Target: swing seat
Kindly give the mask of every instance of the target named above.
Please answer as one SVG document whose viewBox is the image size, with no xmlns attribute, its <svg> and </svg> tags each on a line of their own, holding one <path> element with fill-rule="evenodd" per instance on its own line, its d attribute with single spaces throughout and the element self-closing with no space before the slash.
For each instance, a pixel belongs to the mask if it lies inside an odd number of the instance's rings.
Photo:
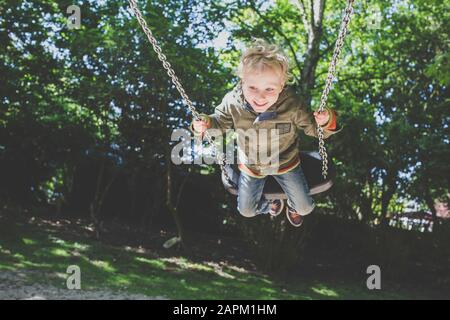
<svg viewBox="0 0 450 320">
<path fill-rule="evenodd" d="M 323 178 L 322 173 L 322 161 L 318 152 L 302 151 L 300 154 L 300 164 L 308 184 L 310 191 L 310 195 L 318 194 L 327 191 L 332 187 L 336 172 L 331 159 L 328 159 L 328 174 L 326 179 Z M 222 171 L 222 182 L 226 190 L 230 193 L 237 196 L 238 192 L 238 184 L 240 172 L 237 168 L 232 165 L 228 164 L 224 166 L 226 171 L 232 181 L 228 181 L 224 173 Z M 269 176 L 266 181 L 264 186 L 263 193 L 266 199 L 288 199 L 281 187 L 272 176 Z"/>
</svg>

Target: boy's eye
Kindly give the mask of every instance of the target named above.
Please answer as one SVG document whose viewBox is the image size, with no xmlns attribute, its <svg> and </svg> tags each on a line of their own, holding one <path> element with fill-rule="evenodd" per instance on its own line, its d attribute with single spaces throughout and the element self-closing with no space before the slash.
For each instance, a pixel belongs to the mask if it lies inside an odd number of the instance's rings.
<svg viewBox="0 0 450 320">
<path fill-rule="evenodd" d="M 272 88 L 267 88 L 266 91 L 271 92 L 275 89 Z"/>
<path fill-rule="evenodd" d="M 256 90 L 256 87 L 252 86 L 248 87 L 252 90 Z"/>
</svg>

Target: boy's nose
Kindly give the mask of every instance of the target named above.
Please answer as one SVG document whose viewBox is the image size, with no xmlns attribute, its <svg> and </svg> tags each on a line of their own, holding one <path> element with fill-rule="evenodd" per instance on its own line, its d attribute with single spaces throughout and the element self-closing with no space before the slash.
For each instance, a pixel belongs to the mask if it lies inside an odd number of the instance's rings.
<svg viewBox="0 0 450 320">
<path fill-rule="evenodd" d="M 264 94 L 259 94 L 257 98 L 258 98 L 259 101 L 264 101 L 266 98 Z"/>
</svg>

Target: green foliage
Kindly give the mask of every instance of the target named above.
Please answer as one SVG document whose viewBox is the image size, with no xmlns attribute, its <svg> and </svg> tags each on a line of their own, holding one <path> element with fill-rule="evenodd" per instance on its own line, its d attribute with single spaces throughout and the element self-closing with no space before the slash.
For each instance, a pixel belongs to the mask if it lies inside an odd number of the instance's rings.
<svg viewBox="0 0 450 320">
<path fill-rule="evenodd" d="M 187 127 L 191 120 L 189 113 L 135 19 L 127 8 L 128 1 L 77 1 L 82 9 L 81 29 L 69 30 L 66 25 L 66 8 L 73 1 L 19 1 L 7 0 L 0 5 L 0 199 L 22 204 L 42 203 L 51 204 L 61 198 L 66 199 L 68 207 L 84 213 L 94 200 L 104 199 L 104 217 L 129 219 L 135 223 L 154 223 L 153 211 L 158 213 L 157 222 L 166 223 L 164 207 L 167 185 L 169 138 L 173 128 Z M 372 225 L 385 221 L 391 211 L 405 211 L 410 201 L 433 212 L 433 199 L 445 198 L 449 191 L 449 66 L 449 11 L 447 2 L 437 0 L 357 1 L 338 69 L 338 78 L 327 102 L 338 111 L 338 121 L 345 129 L 326 143 L 329 153 L 336 162 L 338 173 L 332 192 L 318 198 L 324 212 L 348 219 L 356 219 Z M 311 55 L 308 34 L 297 7 L 287 0 L 268 1 L 249 1 L 143 0 L 138 2 L 151 29 L 194 104 L 202 112 L 210 112 L 236 80 L 233 70 L 237 65 L 241 50 L 255 36 L 280 44 L 291 58 L 297 89 L 311 99 L 311 109 L 317 108 L 341 21 L 344 3 L 336 0 L 326 1 L 315 53 Z M 192 186 L 179 199 L 184 221 L 194 221 L 193 225 L 221 224 L 224 214 L 231 221 L 230 226 L 241 227 L 251 240 L 259 227 L 265 236 L 280 239 L 281 228 L 254 223 L 249 226 L 236 223 L 235 200 L 224 195 L 217 168 L 193 166 L 195 172 L 188 184 Z M 186 175 L 186 167 L 173 168 L 173 185 L 178 189 Z M 317 141 L 302 136 L 301 149 L 317 149 Z M 226 35 L 230 36 L 222 48 L 212 46 L 218 34 Z M 303 70 L 311 69 L 313 81 L 305 87 Z M 285 240 L 303 241 L 293 235 Z"/>
</svg>

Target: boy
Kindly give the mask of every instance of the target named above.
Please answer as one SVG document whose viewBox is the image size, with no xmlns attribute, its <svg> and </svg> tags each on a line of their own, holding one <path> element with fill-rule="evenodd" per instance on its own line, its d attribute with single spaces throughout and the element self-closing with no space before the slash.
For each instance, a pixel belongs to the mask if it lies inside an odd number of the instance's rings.
<svg viewBox="0 0 450 320">
<path fill-rule="evenodd" d="M 277 136 L 267 135 L 267 139 L 260 139 L 257 143 L 251 142 L 245 148 L 237 147 L 243 156 L 239 168 L 241 172 L 238 185 L 238 210 L 244 217 L 252 217 L 258 214 L 268 213 L 273 216 L 280 214 L 284 207 L 284 202 L 280 200 L 268 201 L 262 194 L 265 181 L 268 175 L 273 175 L 288 197 L 286 208 L 286 215 L 289 221 L 293 226 L 298 227 L 302 224 L 304 216 L 312 212 L 315 206 L 313 200 L 309 194 L 309 189 L 300 165 L 298 142 L 299 142 L 298 131 L 302 130 L 308 135 L 317 137 L 316 126 L 311 115 L 299 101 L 292 88 L 286 86 L 290 77 L 288 59 L 277 46 L 268 44 L 261 40 L 256 40 L 252 46 L 244 52 L 239 65 L 238 72 L 241 82 L 232 91 L 228 93 L 212 115 L 202 115 L 202 120 L 194 121 L 191 127 L 195 135 L 202 135 L 208 129 L 212 128 L 224 131 L 234 127 L 237 131 L 238 141 L 248 141 L 244 130 L 276 130 Z M 324 129 L 324 139 L 336 132 L 336 113 L 329 109 L 322 113 L 314 112 L 315 121 Z M 277 161 L 276 165 L 264 163 L 260 161 L 250 161 L 252 152 L 256 152 L 273 145 L 279 146 L 276 151 Z"/>
</svg>

